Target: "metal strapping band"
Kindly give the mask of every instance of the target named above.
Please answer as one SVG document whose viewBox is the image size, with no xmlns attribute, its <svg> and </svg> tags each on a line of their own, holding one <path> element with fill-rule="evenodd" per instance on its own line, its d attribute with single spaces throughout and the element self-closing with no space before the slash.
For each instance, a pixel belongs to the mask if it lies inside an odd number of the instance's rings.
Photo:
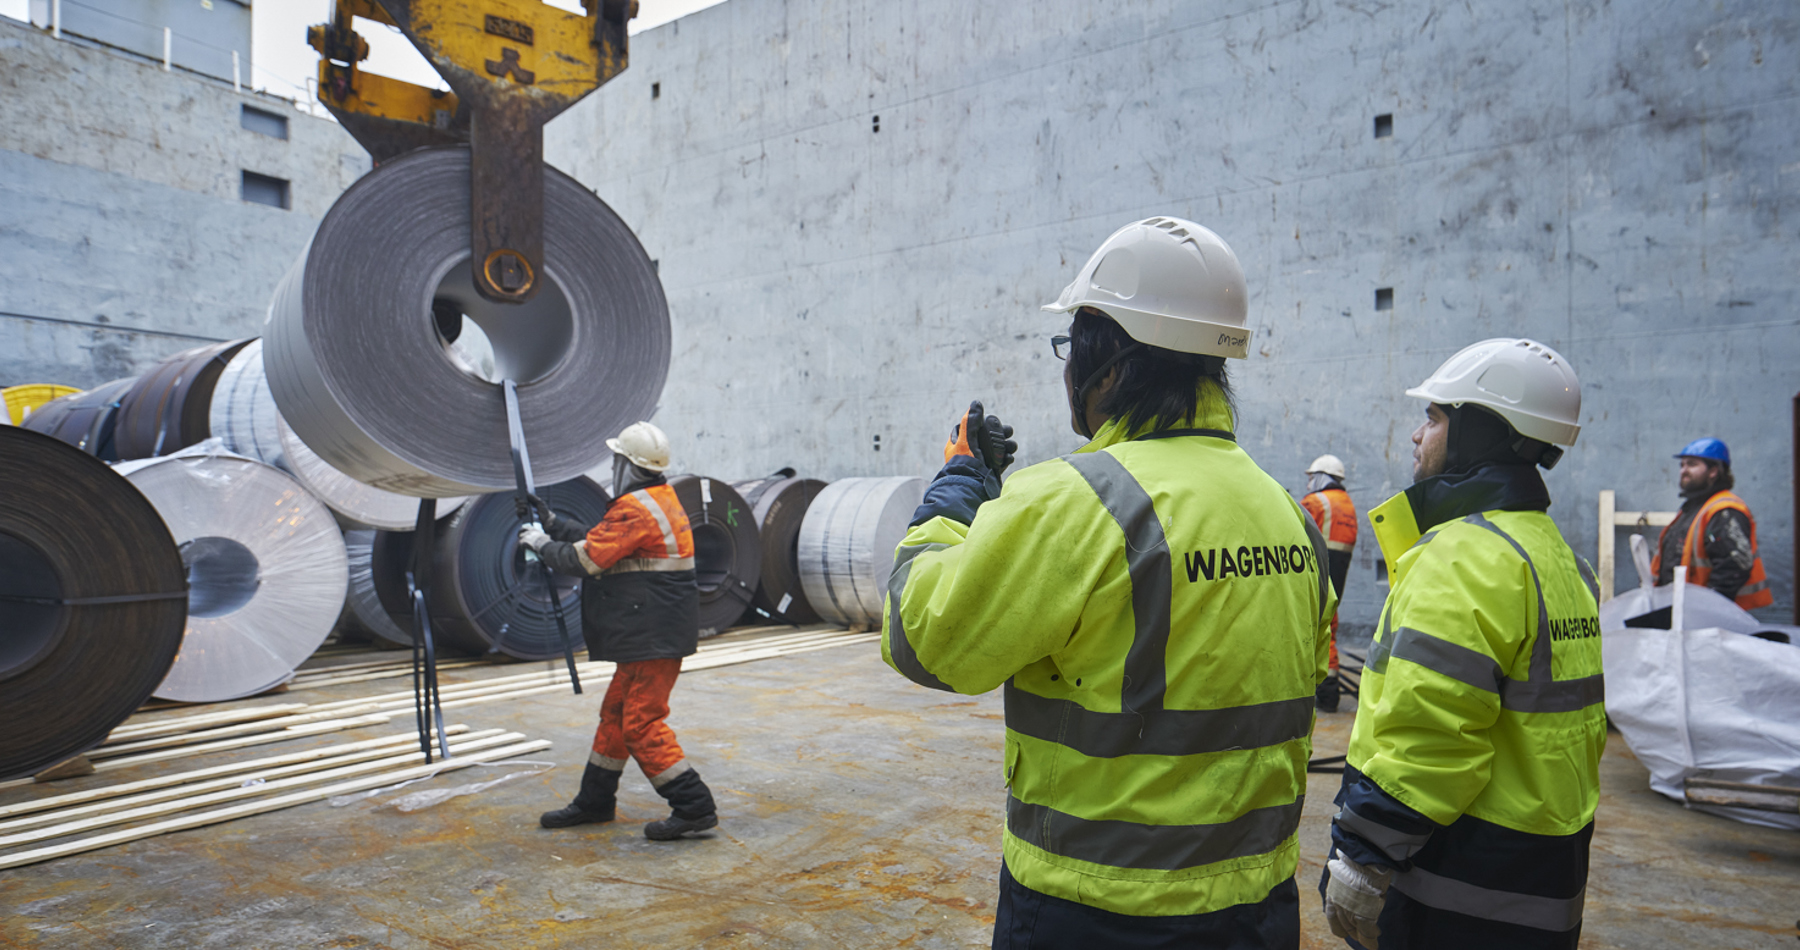
<svg viewBox="0 0 1800 950">
<path fill-rule="evenodd" d="M 1170 871 L 1203 866 L 1235 858 L 1268 853 L 1278 849 L 1298 829 L 1304 796 L 1291 803 L 1252 810 L 1235 819 L 1217 824 L 1183 825 L 1153 825 L 1117 820 L 1086 820 L 1046 806 L 1023 802 L 1009 794 L 1007 828 L 1022 841 L 1056 855 L 1111 867 Z"/>
<path fill-rule="evenodd" d="M 640 489 L 629 494 L 635 498 L 653 515 L 663 535 L 667 553 L 670 558 L 679 558 L 679 540 L 667 515 L 647 490 Z"/>
<path fill-rule="evenodd" d="M 189 591 L 183 591 L 71 598 L 49 598 L 24 595 L 0 594 L 0 602 L 23 603 L 46 606 L 85 606 L 106 605 L 165 600 L 188 599 Z"/>
<path fill-rule="evenodd" d="M 691 557 L 671 557 L 669 558 L 631 558 L 623 559 L 603 571 L 603 575 L 650 572 L 677 572 L 695 569 L 695 560 Z"/>
<path fill-rule="evenodd" d="M 1009 680 L 1005 687 L 1005 714 L 1007 727 L 1020 734 L 1059 744 L 1091 758 L 1113 758 L 1128 755 L 1184 756 L 1273 746 L 1307 737 L 1312 729 L 1314 700 L 1312 696 L 1246 706 L 1206 710 L 1157 709 L 1138 712 L 1102 712 L 1090 710 L 1070 700 L 1043 697 L 1017 687 Z"/>
<path fill-rule="evenodd" d="M 1162 709 L 1166 686 L 1166 653 L 1169 636 L 1172 572 L 1169 548 L 1149 495 L 1116 458 L 1104 451 L 1062 457 L 1085 479 L 1123 531 L 1127 566 L 1132 588 L 1132 603 L 1135 632 L 1124 666 L 1123 708 L 1139 712 Z"/>
<path fill-rule="evenodd" d="M 889 619 L 888 642 L 890 656 L 901 673 L 914 682 L 937 690 L 954 691 L 934 674 L 924 668 L 906 636 L 900 609 L 907 579 L 913 562 L 919 555 L 948 548 L 949 544 L 931 543 L 926 545 L 901 546 L 896 553 L 895 564 L 888 586 Z"/>
<path fill-rule="evenodd" d="M 1347 806 L 1342 806 L 1335 817 L 1336 823 L 1382 851 L 1395 861 L 1408 861 L 1428 844 L 1430 835 L 1405 833 L 1360 815 Z"/>
<path fill-rule="evenodd" d="M 1568 932 L 1581 923 L 1586 887 L 1572 899 L 1560 899 L 1489 889 L 1448 878 L 1415 867 L 1395 876 L 1392 885 L 1408 896 L 1427 906 L 1468 916 L 1556 932 Z"/>
<path fill-rule="evenodd" d="M 588 760 L 588 764 L 611 771 L 622 771 L 628 759 L 607 757 L 598 752 L 591 752 Z"/>
</svg>

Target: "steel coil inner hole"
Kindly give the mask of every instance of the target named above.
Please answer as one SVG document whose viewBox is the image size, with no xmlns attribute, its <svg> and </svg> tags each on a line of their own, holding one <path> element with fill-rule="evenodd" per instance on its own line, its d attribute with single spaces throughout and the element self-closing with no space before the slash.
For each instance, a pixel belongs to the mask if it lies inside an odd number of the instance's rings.
<svg viewBox="0 0 1800 950">
<path fill-rule="evenodd" d="M 524 304 L 497 303 L 480 296 L 475 289 L 467 259 L 448 268 L 426 310 L 450 363 L 471 377 L 493 384 L 507 377 L 523 385 L 548 374 L 564 361 L 574 345 L 574 321 L 568 300 L 553 274 L 546 273 L 535 296 Z"/>
<path fill-rule="evenodd" d="M 69 608 L 59 603 L 64 596 L 61 580 L 51 560 L 34 546 L 9 533 L 0 532 L 0 679 L 28 669 L 47 653 L 61 635 Z"/>
<path fill-rule="evenodd" d="M 724 526 L 710 523 L 693 523 L 691 527 L 695 552 L 695 566 L 698 586 L 702 592 L 713 592 L 724 584 L 736 560 L 735 542 L 733 536 Z"/>
<path fill-rule="evenodd" d="M 189 587 L 189 616 L 201 618 L 221 617 L 241 609 L 253 598 L 260 584 L 260 563 L 254 553 L 241 543 L 225 537 L 208 536 L 193 539 L 180 546 L 181 557 L 186 568 Z"/>
</svg>

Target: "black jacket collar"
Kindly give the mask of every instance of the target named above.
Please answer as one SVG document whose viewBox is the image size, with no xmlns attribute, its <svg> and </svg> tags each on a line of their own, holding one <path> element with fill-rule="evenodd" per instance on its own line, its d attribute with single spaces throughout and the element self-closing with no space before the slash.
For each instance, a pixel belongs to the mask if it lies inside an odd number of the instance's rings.
<svg viewBox="0 0 1800 950">
<path fill-rule="evenodd" d="M 1413 511 L 1416 523 L 1421 532 L 1468 515 L 1491 510 L 1546 511 L 1552 501 L 1535 465 L 1487 463 L 1477 466 L 1469 472 L 1436 476 L 1416 483 L 1405 491 Z"/>
</svg>

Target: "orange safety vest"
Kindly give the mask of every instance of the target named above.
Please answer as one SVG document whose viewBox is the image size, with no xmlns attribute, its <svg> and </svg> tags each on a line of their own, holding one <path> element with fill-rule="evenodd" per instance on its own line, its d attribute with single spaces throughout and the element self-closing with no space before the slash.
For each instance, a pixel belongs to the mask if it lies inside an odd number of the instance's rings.
<svg viewBox="0 0 1800 950">
<path fill-rule="evenodd" d="M 1688 568 L 1687 583 L 1707 587 L 1713 566 L 1705 551 L 1706 528 L 1712 516 L 1721 510 L 1732 509 L 1742 512 L 1750 524 L 1750 537 L 1753 560 L 1747 580 L 1735 597 L 1736 603 L 1745 610 L 1770 606 L 1774 600 L 1757 549 L 1755 520 L 1746 503 L 1732 491 L 1722 491 L 1715 494 L 1704 503 L 1691 522 L 1682 547 L 1681 565 Z M 1660 577 L 1663 542 L 1671 525 L 1664 527 L 1659 537 L 1656 553 L 1653 558 L 1652 574 Z"/>
<path fill-rule="evenodd" d="M 1325 536 L 1328 549 L 1349 553 L 1353 551 L 1357 536 L 1357 517 L 1355 507 L 1348 493 L 1343 488 L 1327 488 L 1304 496 L 1302 504 Z"/>
</svg>

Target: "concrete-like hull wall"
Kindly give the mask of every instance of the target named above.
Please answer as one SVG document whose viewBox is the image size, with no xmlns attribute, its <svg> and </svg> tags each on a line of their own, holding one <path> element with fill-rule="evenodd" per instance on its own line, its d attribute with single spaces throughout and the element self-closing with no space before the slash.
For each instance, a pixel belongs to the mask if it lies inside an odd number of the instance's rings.
<svg viewBox="0 0 1800 950">
<path fill-rule="evenodd" d="M 1410 435 L 1424 407 L 1400 395 L 1460 346 L 1490 336 L 1530 335 L 1563 351 L 1584 378 L 1583 437 L 1549 479 L 1557 522 L 1580 555 L 1595 557 L 1598 491 L 1617 489 L 1620 508 L 1674 509 L 1674 450 L 1694 436 L 1717 435 L 1732 444 L 1740 491 L 1754 508 L 1781 615 L 1793 601 L 1789 400 L 1800 387 L 1800 247 L 1793 222 L 1800 186 L 1800 11 L 1772 3 L 1530 2 L 1499 4 L 1265 2 L 1112 4 L 734 0 L 634 38 L 631 70 L 549 127 L 549 159 L 589 183 L 637 228 L 670 291 L 676 358 L 659 415 L 685 468 L 738 478 L 789 464 L 823 477 L 934 470 L 953 415 L 976 397 L 1017 427 L 1025 460 L 1042 460 L 1077 447 L 1046 338 L 1063 324 L 1039 311 L 1115 226 L 1159 212 L 1192 218 L 1222 233 L 1246 265 L 1252 298 L 1253 358 L 1233 365 L 1245 449 L 1296 492 L 1305 462 L 1328 450 L 1348 462 L 1351 490 L 1365 510 L 1410 482 Z M 1344 619 L 1367 625 L 1380 601 L 1372 539 L 1365 537 L 1350 582 Z M 1376 289 L 1393 288 L 1393 309 L 1375 310 Z M 1375 138 L 1374 118 L 1392 115 L 1392 136 Z M 1626 557 L 1617 582 L 1636 583 Z"/>
</svg>

